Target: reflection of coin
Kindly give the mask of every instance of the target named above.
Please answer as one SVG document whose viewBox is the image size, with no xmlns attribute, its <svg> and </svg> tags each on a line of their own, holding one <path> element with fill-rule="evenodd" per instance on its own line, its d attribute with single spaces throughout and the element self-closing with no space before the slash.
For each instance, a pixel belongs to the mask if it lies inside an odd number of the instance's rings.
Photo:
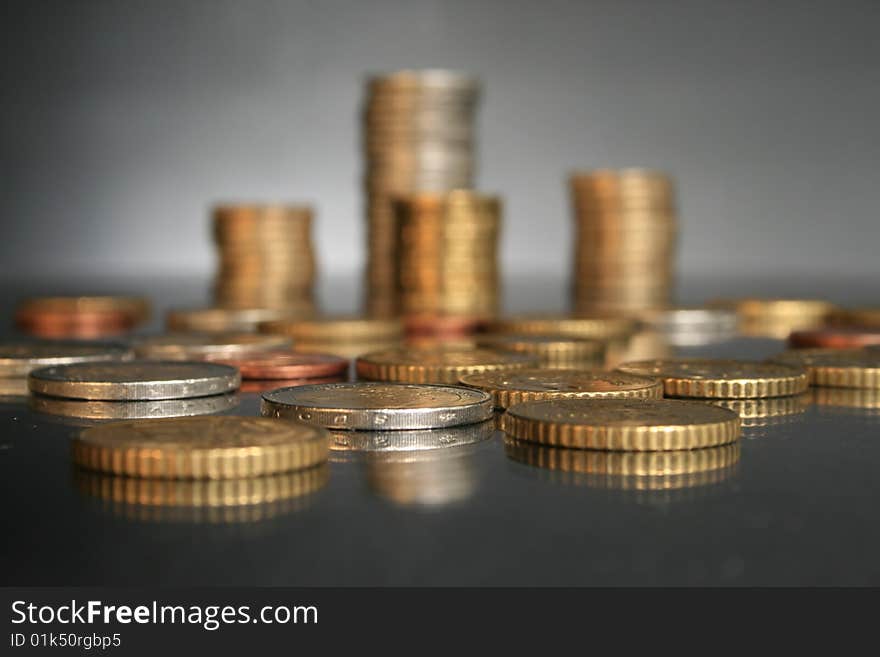
<svg viewBox="0 0 880 657">
<path fill-rule="evenodd" d="M 505 452 L 508 458 L 539 468 L 562 473 L 587 476 L 572 482 L 589 486 L 625 490 L 669 490 L 694 487 L 721 480 L 720 473 L 729 473 L 740 460 L 740 447 L 738 443 L 702 449 L 660 452 L 617 452 L 549 447 L 514 439 L 508 436 L 505 440 Z"/>
<path fill-rule="evenodd" d="M 326 464 L 298 471 L 250 478 L 211 480 L 185 480 L 149 479 L 111 475 L 76 468 L 74 472 L 74 484 L 81 493 L 105 501 L 115 513 L 139 520 L 202 522 L 250 522 L 262 520 L 286 512 L 296 510 L 303 500 L 326 485 L 329 477 L 329 469 Z"/>
<path fill-rule="evenodd" d="M 519 354 L 498 352 L 482 349 L 395 349 L 367 354 L 357 359 L 356 366 L 358 376 L 367 380 L 396 381 L 415 383 L 458 383 L 461 377 L 468 374 L 488 371 L 518 369 L 537 365 L 537 359 Z"/>
<path fill-rule="evenodd" d="M 804 413 L 811 400 L 811 395 L 807 393 L 783 397 L 748 399 L 714 399 L 705 403 L 734 411 L 741 417 L 743 428 L 750 428 L 767 426 L 781 422 L 788 418 Z"/>
<path fill-rule="evenodd" d="M 214 362 L 218 362 L 238 368 L 243 379 L 283 379 L 320 378 L 338 376 L 347 372 L 349 365 L 348 359 L 326 354 L 303 354 L 286 351 L 264 352 L 234 358 L 209 359 Z"/>
<path fill-rule="evenodd" d="M 360 382 L 305 386 L 282 389 L 263 394 L 262 415 L 295 419 L 334 429 L 364 430 L 427 429 L 453 426 L 483 421 L 492 417 L 491 397 L 483 392 L 463 387 Z"/>
<path fill-rule="evenodd" d="M 31 372 L 28 383 L 30 390 L 36 394 L 77 399 L 128 401 L 189 398 L 227 393 L 237 389 L 241 381 L 236 368 L 210 363 L 131 361 L 114 363 L 86 363 L 44 368 Z"/>
<path fill-rule="evenodd" d="M 282 336 L 271 336 L 249 333 L 220 333 L 214 334 L 183 333 L 152 336 L 139 339 L 134 346 L 135 352 L 139 358 L 158 360 L 198 360 L 210 358 L 233 358 L 248 354 L 287 348 L 291 347 L 291 340 Z"/>
<path fill-rule="evenodd" d="M 801 368 L 775 364 L 745 361 L 713 359 L 662 359 L 651 361 L 638 361 L 625 363 L 617 367 L 619 371 L 637 375 L 657 377 L 663 380 L 666 395 L 673 397 L 712 398 L 749 398 L 776 397 L 801 393 L 806 390 L 808 383 L 806 374 Z"/>
<path fill-rule="evenodd" d="M 880 390 L 876 389 L 842 388 L 826 387 L 817 386 L 811 389 L 813 402 L 819 407 L 834 407 L 852 409 L 858 409 L 875 411 L 880 409 Z"/>
<path fill-rule="evenodd" d="M 506 408 L 514 404 L 530 400 L 580 398 L 662 398 L 663 386 L 659 380 L 627 374 L 594 370 L 540 369 L 527 369 L 508 372 L 492 372 L 467 375 L 461 378 L 462 384 L 480 389 L 492 394 L 496 407 Z"/>
<path fill-rule="evenodd" d="M 518 439 L 558 446 L 577 448 L 634 451 L 666 451 L 714 446 L 734 442 L 740 435 L 740 418 L 736 413 L 699 402 L 645 399 L 617 400 L 564 399 L 526 402 L 510 407 L 502 418 L 502 427 L 505 432 Z"/>
<path fill-rule="evenodd" d="M 172 479 L 222 479 L 256 477 L 312 467 L 327 460 L 329 436 L 326 431 L 312 425 L 266 418 L 230 416 L 203 416 L 184 418 L 137 420 L 99 425 L 83 430 L 73 442 L 73 459 L 78 465 L 90 469 L 137 477 Z"/>
<path fill-rule="evenodd" d="M 105 401 L 73 400 L 33 395 L 29 398 L 29 406 L 36 412 L 60 416 L 96 420 L 159 418 L 193 416 L 224 412 L 238 405 L 239 399 L 235 394 L 226 394 L 188 399 L 178 399 L 147 401 Z"/>
<path fill-rule="evenodd" d="M 771 360 L 774 362 L 803 367 L 808 371 L 810 383 L 819 386 L 880 389 L 880 350 L 868 349 L 845 350 L 841 349 L 799 349 L 782 353 Z"/>
<path fill-rule="evenodd" d="M 128 347 L 118 344 L 50 341 L 41 342 L 31 341 L 7 341 L 0 343 L 0 377 L 25 377 L 32 370 L 44 367 L 82 362 L 97 362 L 121 360 L 131 357 L 132 353 Z"/>
<path fill-rule="evenodd" d="M 414 452 L 449 448 L 476 443 L 490 438 L 495 430 L 493 420 L 478 423 L 438 429 L 383 431 L 331 431 L 330 449 L 334 451 L 349 452 Z"/>
</svg>

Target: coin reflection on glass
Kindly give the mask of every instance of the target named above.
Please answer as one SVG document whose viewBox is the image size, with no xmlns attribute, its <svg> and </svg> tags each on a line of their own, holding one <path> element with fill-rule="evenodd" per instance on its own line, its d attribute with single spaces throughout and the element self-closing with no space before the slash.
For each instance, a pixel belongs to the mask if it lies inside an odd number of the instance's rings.
<svg viewBox="0 0 880 657">
<path fill-rule="evenodd" d="M 57 416 L 90 420 L 113 420 L 180 417 L 221 413 L 236 407 L 239 403 L 239 398 L 234 393 L 189 399 L 181 399 L 125 402 L 121 401 L 104 401 L 72 400 L 33 395 L 29 399 L 30 408 L 39 413 Z"/>
<path fill-rule="evenodd" d="M 825 411 L 850 412 L 855 415 L 873 417 L 880 416 L 880 390 L 874 389 L 819 387 L 813 387 L 811 390 L 813 402 L 820 412 Z"/>
<path fill-rule="evenodd" d="M 615 452 L 548 447 L 522 441 L 505 436 L 505 454 L 512 460 L 555 473 L 552 480 L 569 484 L 620 490 L 671 490 L 701 486 L 725 480 L 733 473 L 740 458 L 740 445 L 736 443 L 703 449 L 662 452 Z"/>
<path fill-rule="evenodd" d="M 328 466 L 322 465 L 306 470 L 253 478 L 216 480 L 169 480 L 126 477 L 106 474 L 75 468 L 73 474 L 74 486 L 84 495 L 101 500 L 107 511 L 134 521 L 177 522 L 214 524 L 256 522 L 303 509 L 309 506 L 313 499 L 313 494 L 325 486 L 329 477 Z"/>
<path fill-rule="evenodd" d="M 478 477 L 474 457 L 478 446 L 474 444 L 424 451 L 380 451 L 367 454 L 364 461 L 368 485 L 375 494 L 396 504 L 407 507 L 441 507 L 465 501 L 476 493 Z"/>
<path fill-rule="evenodd" d="M 771 398 L 741 399 L 726 399 L 706 400 L 707 404 L 729 409 L 739 414 L 742 421 L 742 429 L 769 426 L 788 422 L 803 414 L 810 403 L 812 398 L 808 392 L 797 395 Z"/>
</svg>

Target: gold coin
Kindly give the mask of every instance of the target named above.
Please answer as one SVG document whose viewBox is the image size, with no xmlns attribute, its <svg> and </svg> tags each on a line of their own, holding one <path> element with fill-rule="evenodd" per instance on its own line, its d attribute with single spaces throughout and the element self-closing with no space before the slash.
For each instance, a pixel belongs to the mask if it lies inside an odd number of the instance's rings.
<svg viewBox="0 0 880 657">
<path fill-rule="evenodd" d="M 222 479 L 256 477 L 312 467 L 327 461 L 329 435 L 321 428 L 302 423 L 268 418 L 228 416 L 203 416 L 197 417 L 138 420 L 112 423 L 84 429 L 73 442 L 73 461 L 84 468 L 128 476 L 167 479 Z"/>
<path fill-rule="evenodd" d="M 742 317 L 753 319 L 782 318 L 823 318 L 829 316 L 837 307 L 825 300 L 813 299 L 778 299 L 742 298 L 740 299 L 714 299 L 706 305 L 711 308 L 726 308 L 735 310 Z"/>
<path fill-rule="evenodd" d="M 551 368 L 577 366 L 587 363 L 600 363 L 604 360 L 606 349 L 605 341 L 559 336 L 502 334 L 486 334 L 477 336 L 475 343 L 478 347 L 536 355 L 542 365 Z"/>
<path fill-rule="evenodd" d="M 166 325 L 170 331 L 179 331 L 208 333 L 241 332 L 254 332 L 261 322 L 277 320 L 285 317 L 285 311 L 277 309 L 262 309 L 258 308 L 244 309 L 216 308 L 202 308 L 200 309 L 179 309 L 169 311 L 166 318 Z"/>
<path fill-rule="evenodd" d="M 218 359 L 259 352 L 290 348 L 292 344 L 290 339 L 280 335 L 264 335 L 249 333 L 226 333 L 210 334 L 182 333 L 176 334 L 173 333 L 142 338 L 133 344 L 137 357 L 148 359 L 175 360 L 195 360 L 209 358 Z"/>
<path fill-rule="evenodd" d="M 19 378 L 27 376 L 33 370 L 45 367 L 85 362 L 113 361 L 128 360 L 133 356 L 133 352 L 124 344 L 97 343 L 74 341 L 17 341 L 0 341 L 0 378 Z"/>
<path fill-rule="evenodd" d="M 738 399 L 788 396 L 804 392 L 808 386 L 807 374 L 802 367 L 736 360 L 681 358 L 626 362 L 616 368 L 622 372 L 663 379 L 665 395 L 672 397 L 714 398 Z"/>
<path fill-rule="evenodd" d="M 457 384 L 461 378 L 467 374 L 490 371 L 520 369 L 538 365 L 536 358 L 520 354 L 500 352 L 483 349 L 396 349 L 367 354 L 358 358 L 356 362 L 356 370 L 359 378 L 382 381 L 396 381 L 412 383 L 448 383 Z"/>
<path fill-rule="evenodd" d="M 574 448 L 633 451 L 666 451 L 710 447 L 734 442 L 741 436 L 741 424 L 739 416 L 735 412 L 698 402 L 648 399 L 603 400 L 589 399 L 564 399 L 526 402 L 509 407 L 502 417 L 502 427 L 505 432 L 517 439 L 551 445 Z"/>
<path fill-rule="evenodd" d="M 818 349 L 800 349 L 785 352 L 773 358 L 772 362 L 807 368 L 811 385 L 833 387 L 850 388 L 880 389 L 880 350 L 868 349 Z"/>
<path fill-rule="evenodd" d="M 259 328 L 262 333 L 285 335 L 297 341 L 328 343 L 333 342 L 376 342 L 399 339 L 403 336 L 404 328 L 400 319 L 355 317 L 338 316 L 325 318 L 282 320 L 261 323 Z"/>
<path fill-rule="evenodd" d="M 593 339 L 606 339 L 632 334 L 638 326 L 638 322 L 631 318 L 615 316 L 586 316 L 582 317 L 543 315 L 524 315 L 502 318 L 489 323 L 488 331 L 492 333 L 509 333 L 525 335 L 559 335 Z"/>
<path fill-rule="evenodd" d="M 492 394 L 496 408 L 507 408 L 515 404 L 527 401 L 561 399 L 640 398 L 662 398 L 663 386 L 659 380 L 627 374 L 594 370 L 538 369 L 525 369 L 506 372 L 484 372 L 463 376 L 460 382 L 464 385 L 482 390 Z"/>
</svg>

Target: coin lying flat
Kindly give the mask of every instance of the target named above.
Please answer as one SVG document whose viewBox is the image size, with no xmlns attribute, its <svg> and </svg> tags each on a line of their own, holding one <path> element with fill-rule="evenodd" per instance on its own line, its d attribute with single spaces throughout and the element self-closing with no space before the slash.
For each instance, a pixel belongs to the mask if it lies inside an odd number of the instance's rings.
<svg viewBox="0 0 880 657">
<path fill-rule="evenodd" d="M 85 363 L 43 368 L 30 373 L 28 383 L 29 390 L 35 394 L 73 399 L 135 401 L 190 398 L 221 394 L 236 390 L 240 384 L 240 375 L 235 368 L 224 365 L 210 363 L 175 361 L 170 362 L 154 361 L 126 361 L 128 362 Z"/>
<path fill-rule="evenodd" d="M 602 398 L 661 398 L 663 393 L 663 385 L 659 380 L 635 375 L 595 370 L 541 369 L 525 369 L 506 372 L 489 372 L 466 375 L 461 380 L 462 384 L 488 392 L 493 398 L 496 408 L 507 408 L 520 402 L 549 399 Z"/>
<path fill-rule="evenodd" d="M 260 323 L 276 320 L 285 317 L 287 311 L 281 309 L 237 308 L 201 308 L 197 309 L 178 309 L 169 311 L 166 317 L 166 326 L 172 331 L 200 332 L 207 333 L 230 332 L 255 332 Z"/>
<path fill-rule="evenodd" d="M 138 420 L 105 424 L 83 430 L 73 442 L 73 461 L 84 468 L 128 476 L 167 479 L 226 479 L 264 476 L 312 467 L 327 461 L 329 436 L 325 430 L 312 425 L 270 418 L 227 416 L 203 416 L 184 418 Z"/>
<path fill-rule="evenodd" d="M 356 360 L 356 370 L 359 377 L 368 380 L 409 382 L 410 383 L 448 383 L 457 384 L 462 376 L 473 373 L 489 371 L 518 369 L 537 366 L 538 362 L 534 357 L 518 354 L 479 349 L 395 349 L 363 355 Z"/>
<path fill-rule="evenodd" d="M 542 365 L 549 368 L 564 367 L 581 367 L 586 363 L 602 363 L 606 350 L 606 342 L 565 336 L 500 334 L 486 334 L 476 337 L 476 346 L 505 351 L 512 351 L 536 356 Z"/>
<path fill-rule="evenodd" d="M 696 346 L 729 340 L 735 336 L 738 325 L 738 315 L 732 310 L 682 307 L 649 311 L 639 314 L 640 319 L 648 326 L 662 334 L 672 344 L 678 346 Z"/>
<path fill-rule="evenodd" d="M 240 399 L 232 393 L 187 399 L 174 399 L 147 401 L 112 401 L 63 399 L 32 394 L 29 399 L 29 405 L 32 410 L 50 415 L 93 420 L 119 420 L 195 416 L 224 412 L 238 405 Z"/>
<path fill-rule="evenodd" d="M 444 449 L 481 442 L 491 437 L 495 431 L 494 422 L 486 421 L 477 423 L 437 429 L 382 431 L 331 431 L 330 449 L 335 452 L 417 452 Z"/>
<path fill-rule="evenodd" d="M 752 398 L 775 397 L 797 394 L 805 391 L 808 386 L 807 374 L 801 367 L 757 362 L 714 359 L 660 359 L 662 360 L 628 362 L 617 367 L 620 372 L 660 378 L 663 382 L 666 396 L 674 397 L 709 398 Z"/>
<path fill-rule="evenodd" d="M 503 318 L 490 322 L 488 330 L 493 333 L 513 333 L 523 335 L 560 335 L 592 339 L 606 339 L 624 336 L 634 332 L 638 326 L 638 322 L 630 318 L 607 315 L 585 316 L 581 317 L 545 315 L 525 315 Z"/>
<path fill-rule="evenodd" d="M 789 344 L 795 348 L 823 348 L 846 349 L 857 349 L 870 346 L 880 345 L 880 328 L 862 328 L 846 326 L 826 327 L 818 329 L 795 331 L 789 335 Z"/>
<path fill-rule="evenodd" d="M 5 341 L 0 344 L 0 378 L 24 377 L 33 370 L 45 367 L 83 362 L 94 362 L 123 360 L 132 356 L 131 350 L 124 345 L 118 344 L 51 341 Z"/>
<path fill-rule="evenodd" d="M 400 320 L 394 319 L 340 316 L 324 318 L 279 320 L 260 323 L 260 331 L 266 334 L 285 335 L 297 341 L 301 340 L 309 342 L 374 342 L 399 339 L 403 336 L 404 328 Z"/>
<path fill-rule="evenodd" d="M 850 388 L 865 388 L 876 389 L 880 388 L 880 349 L 857 349 L 853 350 L 837 349 L 799 349 L 786 352 L 773 358 L 772 362 L 807 368 L 811 385 Z"/>
<path fill-rule="evenodd" d="M 837 307 L 827 301 L 818 299 L 776 299 L 742 298 L 740 299 L 716 299 L 708 303 L 708 307 L 734 310 L 739 316 L 739 332 L 748 336 L 762 337 L 787 338 L 791 331 L 820 327 L 835 311 Z"/>
<path fill-rule="evenodd" d="M 97 338 L 125 333 L 145 321 L 150 315 L 150 304 L 146 299 L 134 297 L 104 296 L 63 296 L 61 297 L 39 297 L 26 300 L 20 304 L 16 310 L 15 320 L 17 328 L 26 333 L 48 338 Z"/>
<path fill-rule="evenodd" d="M 404 430 L 440 428 L 485 421 L 493 417 L 492 398 L 484 392 L 463 387 L 385 383 L 354 382 L 284 388 L 263 394 L 262 415 L 295 419 L 334 429 L 359 430 Z"/>
<path fill-rule="evenodd" d="M 326 354 L 303 354 L 286 351 L 265 352 L 234 358 L 210 359 L 214 362 L 218 362 L 238 368 L 243 379 L 296 379 L 337 377 L 346 374 L 350 363 L 348 359 Z"/>
<path fill-rule="evenodd" d="M 635 451 L 663 451 L 702 448 L 731 443 L 740 437 L 741 425 L 739 416 L 735 412 L 698 402 L 648 399 L 616 400 L 563 399 L 526 402 L 512 406 L 502 417 L 502 429 L 512 437 L 527 441 L 572 448 Z"/>
<path fill-rule="evenodd" d="M 246 333 L 226 333 L 210 334 L 182 333 L 152 336 L 139 339 L 134 346 L 136 355 L 140 358 L 156 360 L 198 360 L 210 358 L 218 359 L 225 357 L 230 358 L 248 354 L 290 348 L 292 343 L 290 339 L 283 336 Z"/>
</svg>

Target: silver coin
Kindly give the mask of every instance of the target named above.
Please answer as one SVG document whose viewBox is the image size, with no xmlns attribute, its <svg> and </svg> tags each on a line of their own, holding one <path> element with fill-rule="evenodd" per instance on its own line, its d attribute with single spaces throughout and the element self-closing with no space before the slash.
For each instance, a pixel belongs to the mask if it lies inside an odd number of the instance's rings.
<svg viewBox="0 0 880 657">
<path fill-rule="evenodd" d="M 0 341 L 0 378 L 26 377 L 32 370 L 45 367 L 83 362 L 110 361 L 123 360 L 133 356 L 130 348 L 121 344 L 82 342 L 48 341 Z"/>
<path fill-rule="evenodd" d="M 437 429 L 385 431 L 331 431 L 330 449 L 334 451 L 353 452 L 415 452 L 450 448 L 477 443 L 490 438 L 495 430 L 495 424 L 492 420 L 473 424 Z"/>
<path fill-rule="evenodd" d="M 135 354 L 140 358 L 160 360 L 195 360 L 207 358 L 216 358 L 231 357 L 271 350 L 290 348 L 293 342 L 287 336 L 247 333 L 222 333 L 212 334 L 184 333 L 176 334 L 173 333 L 142 338 L 134 344 Z"/>
<path fill-rule="evenodd" d="M 236 390 L 242 382 L 237 368 L 210 363 L 175 361 L 127 361 L 129 362 L 85 363 L 44 368 L 33 371 L 29 376 L 28 387 L 32 393 L 48 396 L 72 399 L 131 401 L 146 400 L 181 399 L 223 394 Z"/>
<path fill-rule="evenodd" d="M 173 399 L 146 401 L 114 401 L 61 399 L 32 394 L 29 400 L 29 405 L 32 410 L 46 414 L 67 417 L 96 420 L 162 418 L 204 415 L 223 412 L 236 407 L 240 400 L 236 394 L 223 394 L 189 399 Z"/>
<path fill-rule="evenodd" d="M 321 384 L 283 388 L 263 394 L 262 413 L 265 416 L 295 419 L 329 428 L 349 430 L 405 430 L 441 428 L 481 422 L 493 418 L 493 405 L 491 396 L 481 391 L 457 386 L 402 384 L 375 382 Z"/>
</svg>

